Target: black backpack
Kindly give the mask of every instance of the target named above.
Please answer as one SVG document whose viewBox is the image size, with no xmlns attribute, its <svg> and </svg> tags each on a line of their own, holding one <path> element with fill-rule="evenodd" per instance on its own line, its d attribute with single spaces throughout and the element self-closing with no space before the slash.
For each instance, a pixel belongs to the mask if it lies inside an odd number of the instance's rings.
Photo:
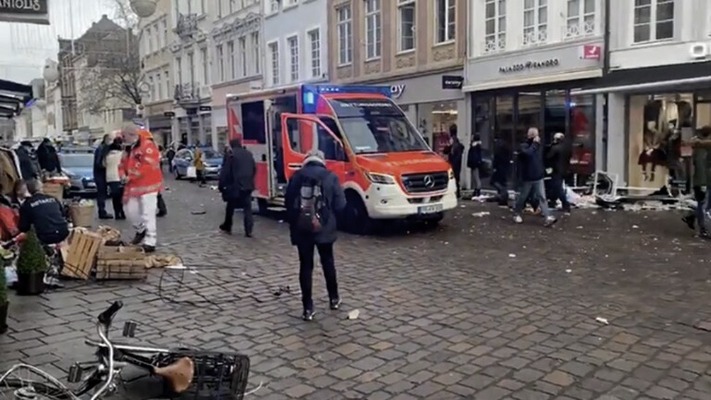
<svg viewBox="0 0 711 400">
<path fill-rule="evenodd" d="M 296 209 L 298 210 L 296 225 L 299 230 L 309 233 L 317 233 L 321 231 L 327 214 L 327 207 L 322 183 L 322 179 L 303 178 L 300 189 L 300 193 L 297 199 Z"/>
</svg>

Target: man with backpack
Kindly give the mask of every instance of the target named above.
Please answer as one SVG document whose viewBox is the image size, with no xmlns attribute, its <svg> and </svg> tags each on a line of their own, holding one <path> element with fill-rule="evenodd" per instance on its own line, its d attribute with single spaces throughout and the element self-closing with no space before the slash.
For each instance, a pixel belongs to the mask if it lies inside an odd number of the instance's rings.
<svg viewBox="0 0 711 400">
<path fill-rule="evenodd" d="M 311 150 L 303 161 L 302 168 L 293 175 L 289 181 L 285 197 L 287 216 L 290 227 L 291 241 L 298 249 L 300 268 L 299 278 L 302 295 L 303 314 L 302 318 L 306 321 L 312 321 L 315 313 L 312 298 L 312 278 L 314 266 L 314 248 L 318 251 L 322 266 L 328 292 L 330 309 L 335 310 L 339 309 L 341 302 L 338 292 L 337 277 L 334 259 L 333 245 L 337 238 L 337 214 L 346 207 L 346 199 L 337 176 L 326 169 L 324 154 L 319 150 Z"/>
</svg>

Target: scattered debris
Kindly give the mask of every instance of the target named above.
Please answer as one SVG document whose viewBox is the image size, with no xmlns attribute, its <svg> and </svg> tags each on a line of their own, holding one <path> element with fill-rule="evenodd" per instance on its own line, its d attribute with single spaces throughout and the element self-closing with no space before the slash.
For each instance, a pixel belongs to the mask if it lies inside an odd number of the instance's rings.
<svg viewBox="0 0 711 400">
<path fill-rule="evenodd" d="M 278 297 L 285 293 L 287 294 L 291 294 L 291 289 L 289 285 L 285 285 L 287 286 L 279 286 L 277 290 L 273 293 L 275 295 L 274 296 Z"/>
<path fill-rule="evenodd" d="M 202 215 L 206 214 L 206 210 L 205 209 L 202 209 L 198 210 L 192 210 L 191 213 L 193 215 Z"/>
<path fill-rule="evenodd" d="M 351 320 L 359 319 L 358 318 L 360 313 L 358 309 L 351 310 L 348 314 L 346 319 Z"/>
<path fill-rule="evenodd" d="M 600 323 L 605 325 L 609 325 L 609 321 L 605 318 L 601 317 L 597 317 L 595 320 Z"/>
<path fill-rule="evenodd" d="M 572 269 L 566 269 L 565 273 L 566 272 L 567 273 L 571 273 L 572 271 Z"/>
<path fill-rule="evenodd" d="M 489 216 L 490 214 L 491 213 L 487 211 L 484 211 L 480 212 L 472 213 L 472 216 L 475 217 L 480 217 Z"/>
<path fill-rule="evenodd" d="M 632 229 L 639 229 L 639 226 L 635 225 L 634 226 L 633 224 Z"/>
<path fill-rule="evenodd" d="M 509 258 L 516 258 L 516 254 L 510 253 L 509 256 Z"/>
</svg>

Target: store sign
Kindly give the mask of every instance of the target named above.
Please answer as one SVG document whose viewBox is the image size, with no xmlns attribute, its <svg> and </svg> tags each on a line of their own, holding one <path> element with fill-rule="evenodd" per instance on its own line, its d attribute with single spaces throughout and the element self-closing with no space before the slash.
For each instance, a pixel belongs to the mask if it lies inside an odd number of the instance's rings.
<svg viewBox="0 0 711 400">
<path fill-rule="evenodd" d="M 704 43 L 701 42 L 697 43 L 693 43 L 690 48 L 690 54 L 691 58 L 696 59 L 705 59 L 711 55 L 711 43 Z"/>
<path fill-rule="evenodd" d="M 499 66 L 499 72 L 504 74 L 509 73 L 521 72 L 556 67 L 560 65 L 560 60 L 556 58 L 549 59 L 540 61 L 530 61 L 523 63 L 519 63 L 506 66 Z"/>
<path fill-rule="evenodd" d="M 601 46 L 597 45 L 582 45 L 582 51 L 581 58 L 588 60 L 601 60 Z"/>
<path fill-rule="evenodd" d="M 464 81 L 464 76 L 460 76 L 442 75 L 442 89 L 451 89 L 458 90 L 462 89 Z"/>
<path fill-rule="evenodd" d="M 0 0 L 0 22 L 15 22 L 36 24 L 49 25 L 48 4 L 48 0 Z"/>
<path fill-rule="evenodd" d="M 406 86 L 405 84 L 397 84 L 395 85 L 391 85 L 390 87 L 391 93 L 393 98 L 397 99 L 401 97 L 403 94 L 405 90 Z"/>
</svg>

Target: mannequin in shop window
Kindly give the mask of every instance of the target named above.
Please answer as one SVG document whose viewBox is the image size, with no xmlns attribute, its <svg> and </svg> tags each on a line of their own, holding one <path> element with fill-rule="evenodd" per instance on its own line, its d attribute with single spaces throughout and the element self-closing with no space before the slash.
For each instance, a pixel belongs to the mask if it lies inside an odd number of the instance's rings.
<svg viewBox="0 0 711 400">
<path fill-rule="evenodd" d="M 638 158 L 638 164 L 642 169 L 643 180 L 649 182 L 655 181 L 656 166 L 666 165 L 666 156 L 661 146 L 662 139 L 664 134 L 662 121 L 664 120 L 664 103 L 661 99 L 649 102 L 645 105 L 644 112 L 645 121 L 642 150 Z"/>
</svg>

